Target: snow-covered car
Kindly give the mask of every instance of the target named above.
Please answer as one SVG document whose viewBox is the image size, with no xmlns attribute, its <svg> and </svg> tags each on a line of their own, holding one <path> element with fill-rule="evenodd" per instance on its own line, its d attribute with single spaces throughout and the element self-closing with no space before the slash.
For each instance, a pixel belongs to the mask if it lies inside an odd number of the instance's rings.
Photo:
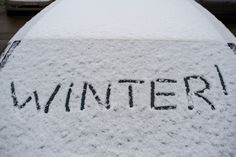
<svg viewBox="0 0 236 157">
<path fill-rule="evenodd" d="M 171 157 L 176 156 L 191 157 L 213 157 L 236 156 L 236 60 L 235 47 L 236 39 L 223 24 L 197 3 L 190 0 L 98 0 L 59 0 L 47 7 L 23 27 L 11 40 L 8 46 L 1 56 L 0 63 L 0 156 L 48 157 L 125 156 Z"/>
<path fill-rule="evenodd" d="M 46 7 L 48 5 L 53 1 L 55 0 L 6 0 L 6 9 L 8 13 L 12 13 L 14 11 L 39 11 Z"/>
</svg>

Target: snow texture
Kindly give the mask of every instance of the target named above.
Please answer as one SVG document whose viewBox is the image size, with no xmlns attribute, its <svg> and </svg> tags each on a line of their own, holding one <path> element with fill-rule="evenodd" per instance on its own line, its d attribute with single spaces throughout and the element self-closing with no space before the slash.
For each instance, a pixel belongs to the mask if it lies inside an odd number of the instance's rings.
<svg viewBox="0 0 236 157">
<path fill-rule="evenodd" d="M 147 156 L 151 157 L 162 156 L 187 156 L 208 157 L 235 156 L 236 152 L 236 66 L 236 56 L 228 46 L 213 42 L 187 42 L 144 40 L 97 40 L 93 39 L 87 40 L 45 40 L 23 40 L 14 51 L 4 68 L 0 72 L 0 104 L 1 108 L 0 117 L 0 154 L 5 157 L 16 156 L 22 157 L 41 156 L 59 157 L 76 156 Z M 155 96 L 155 106 L 176 105 L 177 109 L 159 110 L 151 108 L 150 83 L 155 81 L 155 92 L 174 92 L 175 96 Z M 203 99 L 191 93 L 205 88 L 206 84 L 200 79 L 189 80 L 190 94 L 186 95 L 185 77 L 197 75 L 206 79 L 210 86 L 201 94 L 214 104 L 215 110 Z M 143 84 L 133 84 L 133 108 L 129 104 L 128 84 L 118 82 L 124 79 L 131 79 L 144 80 Z M 81 105 L 85 81 L 93 86 L 101 100 L 102 104 L 97 102 L 90 88 L 87 88 L 84 110 L 81 110 Z M 48 112 L 45 113 L 46 104 L 58 84 L 61 86 L 51 103 Z M 106 108 L 105 100 L 108 84 L 111 84 L 110 109 Z M 66 111 L 65 107 L 69 86 L 74 82 L 69 103 L 70 112 Z M 175 79 L 176 83 L 157 82 L 157 78 Z M 224 91 L 215 64 L 219 69 L 224 80 L 225 88 Z M 37 105 L 33 91 L 37 91 L 40 109 L 37 110 Z M 20 107 L 30 95 L 33 99 L 23 107 Z M 13 99 L 16 94 L 19 105 L 14 107 Z M 11 93 L 11 87 L 14 81 L 15 95 Z"/>
<path fill-rule="evenodd" d="M 147 39 L 170 40 L 199 41 L 219 41 L 224 42 L 227 40 L 235 40 L 232 34 L 224 27 L 223 32 L 218 30 L 223 26 L 219 22 L 210 15 L 205 15 L 201 13 L 203 9 L 197 4 L 191 0 L 170 0 L 166 1 L 160 0 L 151 0 L 147 1 L 141 0 L 100 0 L 99 3 L 94 0 L 65 0 L 57 2 L 57 6 L 47 12 L 47 15 L 40 19 L 36 25 L 30 30 L 26 37 L 27 38 L 51 38 L 55 39 L 68 38 L 85 38 L 108 39 L 124 39 L 128 38 L 135 39 Z M 226 35 L 228 39 L 224 39 Z"/>
<path fill-rule="evenodd" d="M 0 59 L 0 157 L 79 157 L 103 156 L 132 157 L 155 157 L 159 156 L 168 157 L 178 156 L 185 157 L 231 157 L 236 156 L 236 55 L 226 43 L 230 42 L 235 43 L 235 39 L 221 23 L 205 10 L 191 0 L 151 0 L 147 1 L 141 0 L 100 0 L 98 4 L 95 0 L 61 0 L 54 3 L 45 9 L 24 26 L 13 38 Z"/>
</svg>

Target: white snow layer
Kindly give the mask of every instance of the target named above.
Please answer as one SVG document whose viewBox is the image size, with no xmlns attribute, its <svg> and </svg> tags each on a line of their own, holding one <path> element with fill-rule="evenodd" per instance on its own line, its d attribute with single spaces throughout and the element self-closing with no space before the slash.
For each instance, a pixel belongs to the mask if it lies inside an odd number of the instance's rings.
<svg viewBox="0 0 236 157">
<path fill-rule="evenodd" d="M 51 38 L 55 39 L 68 38 L 75 38 L 79 39 L 83 38 L 110 39 L 124 39 L 128 38 L 135 39 L 147 39 L 170 40 L 199 41 L 212 41 L 231 42 L 236 40 L 231 33 L 224 27 L 224 29 L 220 29 L 223 25 L 211 15 L 208 12 L 208 15 L 202 13 L 204 9 L 201 8 L 191 0 L 150 0 L 146 1 L 142 0 L 102 0 L 98 1 L 94 0 L 64 0 L 57 2 L 57 5 L 47 12 L 47 15 L 40 19 L 37 23 L 27 35 L 26 38 L 30 39 L 33 38 Z"/>
<path fill-rule="evenodd" d="M 213 42 L 187 42 L 143 40 L 46 40 L 33 39 L 35 40 L 23 40 L 14 51 L 4 68 L 0 72 L 0 157 L 43 157 L 83 157 L 100 156 L 141 157 L 145 156 L 152 157 L 162 156 L 167 157 L 179 156 L 184 157 L 223 157 L 231 157 L 236 155 L 236 56 L 228 46 Z M 159 96 L 155 94 L 155 107 L 167 105 L 176 105 L 176 109 L 164 110 L 155 110 L 151 105 L 151 87 L 154 82 L 155 92 L 175 92 L 174 96 Z M 123 79 L 137 79 L 145 82 L 133 84 L 133 108 L 129 106 L 129 99 L 128 84 L 118 82 Z M 46 104 L 58 84 L 62 85 L 49 105 L 49 113 L 45 113 Z M 65 105 L 69 87 L 72 82 L 74 83 L 69 101 L 70 112 L 66 112 Z M 110 83 L 110 108 L 106 110 L 106 92 Z M 85 82 L 88 83 L 84 109 L 81 110 Z M 206 100 L 193 93 L 208 88 L 198 94 L 203 96 L 214 105 L 215 111 Z M 176 80 L 177 82 L 168 83 L 155 81 L 159 78 Z M 91 84 L 101 100 L 100 105 L 96 100 L 91 89 Z M 185 78 L 198 75 L 188 80 L 190 92 L 188 96 L 187 94 Z M 224 90 L 216 67 L 218 67 L 224 80 L 225 88 Z M 40 109 L 37 110 L 35 91 L 37 91 Z M 20 107 L 30 95 L 32 99 L 24 106 Z M 16 95 L 19 104 L 15 107 L 13 101 Z M 200 77 L 204 78 L 210 85 L 208 86 Z M 11 94 L 14 82 L 15 94 Z"/>
<path fill-rule="evenodd" d="M 193 2 L 186 0 L 151 0 L 147 1 L 135 0 L 102 0 L 98 1 L 88 0 L 66 0 L 55 2 L 38 15 L 22 29 L 17 34 L 11 41 L 24 38 L 12 53 L 5 66 L 0 71 L 0 157 L 79 157 L 103 156 L 138 157 L 155 157 L 159 156 L 170 157 L 176 156 L 187 157 L 231 157 L 236 155 L 236 54 L 225 44 L 235 40 L 225 27 L 206 11 Z M 132 83 L 132 92 L 128 83 L 119 83 L 119 81 L 136 79 L 138 83 Z M 156 110 L 159 106 L 171 105 L 177 107 L 167 110 Z M 110 91 L 109 103 L 106 101 L 108 88 Z M 133 93 L 133 108 L 129 97 Z M 160 93 L 172 93 L 168 95 L 160 95 Z M 154 93 L 154 106 L 150 105 L 153 100 Z M 80 109 L 84 101 L 84 108 Z M 52 94 L 58 86 L 56 93 Z M 162 79 L 170 79 L 169 82 Z M 21 106 L 29 98 L 25 105 Z M 110 108 L 106 108 L 109 104 Z"/>
</svg>

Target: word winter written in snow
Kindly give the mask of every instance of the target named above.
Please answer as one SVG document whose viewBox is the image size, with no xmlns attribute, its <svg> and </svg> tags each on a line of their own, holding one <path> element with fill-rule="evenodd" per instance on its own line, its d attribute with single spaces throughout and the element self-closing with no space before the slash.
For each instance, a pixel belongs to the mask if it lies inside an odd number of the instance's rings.
<svg viewBox="0 0 236 157">
<path fill-rule="evenodd" d="M 213 104 L 203 93 L 211 88 L 210 84 L 204 76 L 196 75 L 192 75 L 184 77 L 184 82 L 186 91 L 185 91 L 188 98 L 191 98 L 192 95 L 197 97 L 200 99 L 204 100 L 206 104 L 208 104 L 211 109 L 215 111 L 215 107 Z M 177 80 L 163 78 L 159 78 L 154 81 L 148 81 L 150 84 L 150 107 L 155 110 L 173 110 L 177 108 L 177 105 L 157 106 L 155 103 L 156 97 L 161 96 L 167 97 L 171 97 L 175 96 L 175 92 L 158 92 L 155 88 L 155 83 L 164 83 L 173 84 L 177 83 Z M 110 82 L 107 87 L 105 102 L 101 101 L 101 99 L 93 85 L 87 82 L 83 82 L 83 87 L 80 106 L 80 110 L 84 110 L 86 106 L 86 96 L 88 92 L 91 92 L 95 99 L 97 103 L 104 106 L 108 111 L 111 107 L 110 102 L 110 98 L 112 91 L 112 85 Z M 147 83 L 143 80 L 127 79 L 119 80 L 118 81 L 119 84 L 127 84 L 128 87 L 129 105 L 130 108 L 134 107 L 133 88 L 133 84 L 142 84 Z M 32 96 L 30 96 L 20 105 L 17 98 L 16 93 L 14 82 L 11 82 L 11 98 L 12 96 L 14 106 L 20 109 L 24 108 L 28 102 L 29 103 L 32 99 Z M 48 114 L 50 106 L 61 87 L 61 84 L 58 84 L 50 96 L 48 100 L 44 106 L 44 112 Z M 73 90 L 74 83 L 71 83 L 68 90 L 66 94 L 65 107 L 65 112 L 70 112 L 70 102 L 71 94 Z M 226 95 L 228 94 L 225 83 L 219 67 L 215 65 L 219 80 L 220 84 L 221 84 L 223 93 Z M 196 90 L 190 88 L 190 80 L 196 80 L 200 81 L 204 84 L 204 88 Z M 40 110 L 41 108 L 39 101 L 38 91 L 34 91 L 33 96 L 35 100 L 37 110 Z M 188 107 L 189 111 L 194 109 L 194 105 L 189 105 Z"/>
</svg>

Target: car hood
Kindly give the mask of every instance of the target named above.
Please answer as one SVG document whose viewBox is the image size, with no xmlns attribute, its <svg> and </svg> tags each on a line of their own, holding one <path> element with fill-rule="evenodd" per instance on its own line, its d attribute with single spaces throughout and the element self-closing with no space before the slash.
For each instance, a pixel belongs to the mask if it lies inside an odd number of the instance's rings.
<svg viewBox="0 0 236 157">
<path fill-rule="evenodd" d="M 6 156 L 17 154 L 24 156 L 40 156 L 44 155 L 57 156 L 110 156 L 124 154 L 128 155 L 139 154 L 136 156 L 174 156 L 179 153 L 188 156 L 196 154 L 200 156 L 221 156 L 222 151 L 228 154 L 235 154 L 235 122 L 236 109 L 235 105 L 236 99 L 236 55 L 226 44 L 211 42 L 193 42 L 142 40 L 100 40 L 94 39 L 80 40 L 69 39 L 65 40 L 28 40 L 16 41 L 5 52 L 5 61 L 1 62 L 0 79 L 0 122 L 2 147 L 0 153 Z"/>
</svg>

